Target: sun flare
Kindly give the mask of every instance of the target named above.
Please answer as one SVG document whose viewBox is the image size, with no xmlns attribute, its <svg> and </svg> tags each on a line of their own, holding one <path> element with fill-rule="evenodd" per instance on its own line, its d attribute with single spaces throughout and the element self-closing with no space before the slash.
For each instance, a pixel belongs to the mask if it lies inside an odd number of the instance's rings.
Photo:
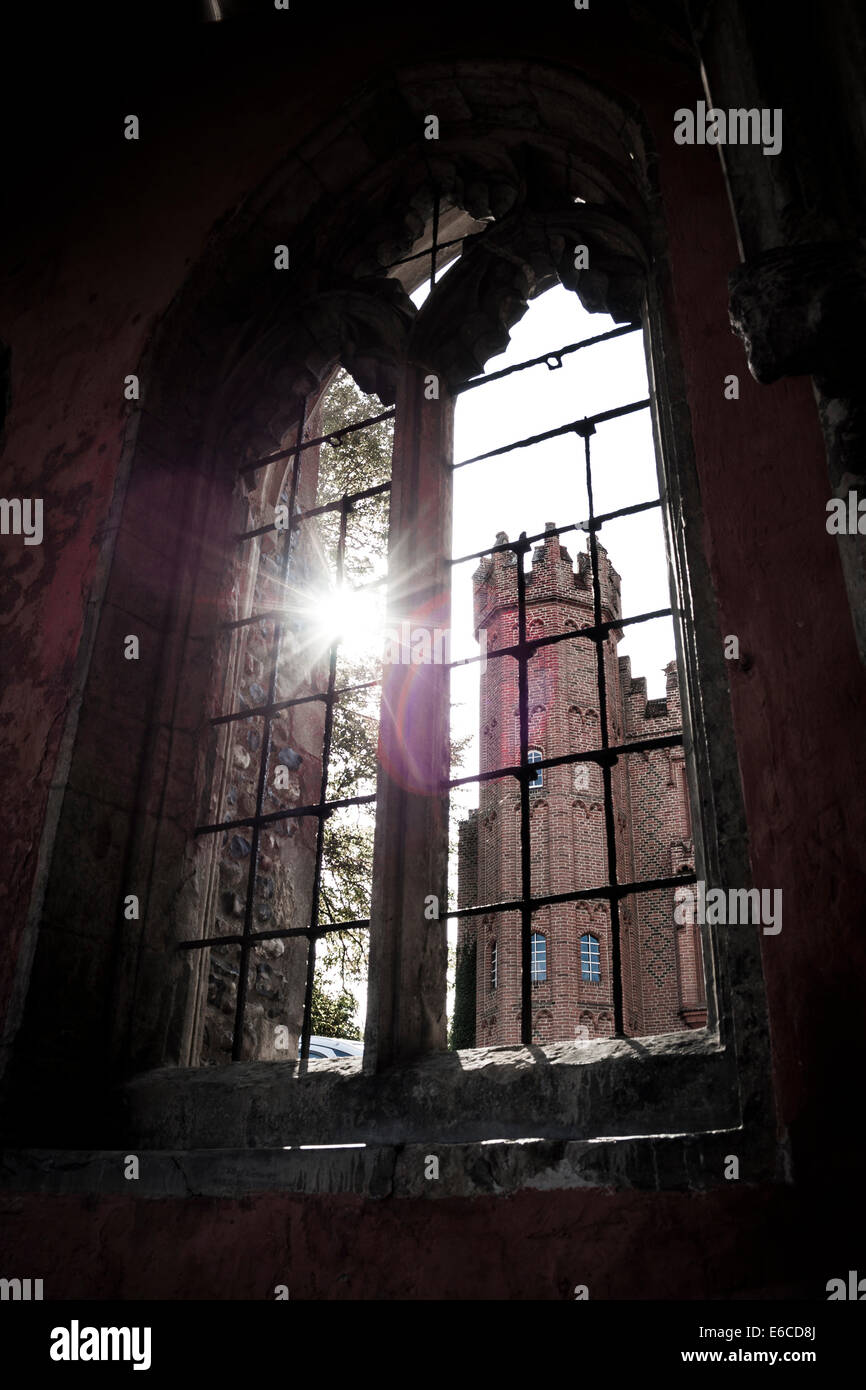
<svg viewBox="0 0 866 1390">
<path fill-rule="evenodd" d="M 316 597 L 310 605 L 310 616 L 312 636 L 316 645 L 327 648 L 339 638 L 341 651 L 349 659 L 380 655 L 384 638 L 384 595 L 380 588 L 353 588 L 347 585 Z"/>
</svg>

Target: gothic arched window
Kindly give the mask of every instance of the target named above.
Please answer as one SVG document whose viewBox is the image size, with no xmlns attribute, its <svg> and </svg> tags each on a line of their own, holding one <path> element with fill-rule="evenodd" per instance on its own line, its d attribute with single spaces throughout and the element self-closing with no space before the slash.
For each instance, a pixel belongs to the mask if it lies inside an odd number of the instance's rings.
<svg viewBox="0 0 866 1390">
<path fill-rule="evenodd" d="M 56 853 L 46 888 L 39 954 L 28 1004 L 27 1039 L 46 1038 L 84 1076 L 95 1056 L 111 1057 L 111 1074 L 198 1066 L 210 992 L 242 995 L 214 1050 L 247 1062 L 296 1061 L 279 978 L 291 961 L 308 1040 L 317 951 L 329 927 L 371 933 L 364 1072 L 431 1056 L 447 1045 L 448 796 L 460 781 L 450 769 L 449 662 L 435 659 L 437 630 L 450 628 L 452 566 L 498 551 L 499 579 L 519 596 L 495 625 L 520 650 L 487 652 L 488 675 L 501 682 L 500 711 L 519 710 L 517 744 L 500 739 L 509 767 L 473 776 L 499 799 L 505 867 L 484 898 L 501 923 L 510 983 L 521 980 L 514 1041 L 531 1041 L 532 915 L 529 789 L 543 786 L 541 749 L 529 748 L 530 682 L 518 675 L 538 654 L 620 637 L 656 612 L 619 614 L 611 568 L 598 543 L 600 530 L 671 500 L 668 518 L 678 640 L 691 681 L 720 669 L 712 594 L 696 535 L 679 522 L 697 491 L 675 310 L 689 295 L 668 294 L 665 219 L 645 193 L 655 176 L 637 124 L 610 104 L 561 71 L 508 76 L 528 99 L 487 109 L 492 82 L 467 67 L 459 91 L 479 111 L 477 160 L 443 132 L 441 166 L 433 179 L 423 143 L 377 158 L 375 188 L 346 173 L 345 197 L 307 203 L 298 178 L 268 189 L 275 202 L 263 222 L 293 242 L 290 268 L 277 272 L 259 240 L 231 242 L 233 218 L 194 271 L 158 345 L 94 662 L 58 830 L 58 847 L 96 848 L 104 913 L 125 902 L 121 923 L 85 953 L 95 982 L 114 981 L 111 1009 L 83 989 L 64 993 L 68 962 L 55 944 L 77 936 L 94 909 L 66 880 L 71 854 Z M 585 404 L 551 429 L 573 480 L 620 422 L 655 413 L 665 488 L 629 508 L 563 510 L 561 526 L 455 556 L 451 546 L 457 471 L 478 459 L 455 456 L 453 402 L 507 373 L 508 392 L 583 354 L 593 337 L 485 376 L 486 361 L 506 347 L 511 327 L 558 283 L 593 311 L 612 315 L 598 339 L 645 336 L 653 363 L 652 398 Z M 297 642 L 289 684 L 273 681 L 271 588 L 286 581 L 274 559 L 315 567 L 301 536 L 322 506 L 348 534 L 370 499 L 345 486 L 328 499 L 305 495 L 304 469 L 279 464 L 346 446 L 347 431 L 316 430 L 312 409 L 338 364 L 394 418 L 393 481 L 378 484 L 390 497 L 389 582 L 394 654 L 383 675 L 375 796 L 357 779 L 342 795 L 323 783 L 322 755 L 310 746 L 333 718 L 340 673 L 329 660 L 324 686 Z M 571 902 L 597 892 L 609 902 L 611 1014 L 618 1035 L 624 1022 L 616 915 L 639 897 L 641 875 L 609 874 L 622 849 L 612 821 L 580 832 L 588 880 L 550 895 Z M 330 911 L 326 859 L 328 825 L 376 799 L 373 891 L 359 893 L 355 920 Z M 104 677 L 119 649 L 113 615 L 141 611 L 155 638 L 124 676 L 141 675 L 140 709 L 113 760 L 102 749 Z M 607 811 L 612 786 L 635 756 L 606 746 L 616 724 L 588 681 L 566 696 L 590 703 L 580 748 Z M 715 788 L 737 772 L 724 709 L 707 738 L 702 702 L 694 700 L 691 748 L 710 826 Z M 579 539 L 583 548 L 568 574 L 570 606 L 585 608 L 579 628 L 526 630 L 526 593 L 567 572 L 562 550 Z M 597 152 L 607 196 L 572 158 L 581 112 L 595 113 L 606 132 Z M 639 725 L 636 741 L 671 744 L 670 731 L 645 731 L 638 686 L 613 658 L 599 663 L 610 699 L 620 686 Z M 515 440 L 503 420 L 503 438 L 483 458 L 522 458 L 521 506 L 533 493 L 536 428 Z M 577 93 L 552 104 L 558 126 L 542 159 L 534 128 L 514 134 L 535 102 L 537 90 Z M 730 1046 L 676 1064 L 732 1079 L 739 1033 L 729 1029 Z M 233 610 L 219 600 L 227 544 L 238 537 L 246 552 Z M 290 1086 L 278 1102 L 293 1110 L 280 1133 L 305 1136 L 307 1086 Z M 145 576 L 136 561 L 143 492 L 158 554 Z M 552 799 L 547 839 L 564 862 L 577 860 Z M 100 802 L 124 810 L 90 836 L 90 793 L 97 773 Z M 413 635 L 430 636 L 430 661 L 402 661 L 404 621 Z M 483 487 L 485 526 L 508 495 L 492 471 Z M 592 981 L 600 978 L 599 938 L 582 938 L 580 955 Z M 320 1138 L 356 1132 L 346 1110 L 322 1120 Z M 748 949 L 729 933 L 712 948 L 724 965 Z M 212 758 L 201 732 L 207 720 L 226 736 Z M 428 266 L 432 293 L 422 306 L 408 300 Z M 463 239 L 463 253 L 444 274 L 447 242 Z M 543 734 L 549 758 L 561 759 L 552 721 Z M 511 808 L 520 803 L 522 822 L 517 854 Z M 497 944 L 493 944 L 487 979 L 497 989 Z M 186 341 L 197 344 L 194 368 L 180 359 Z M 664 874 L 643 874 L 655 892 L 665 891 Z M 478 902 L 453 914 L 471 925 Z M 731 990 L 720 992 L 728 1012 L 740 1006 Z M 653 1122 L 667 1112 L 667 1095 L 659 1094 Z M 63 1027 L 52 1023 L 58 999 L 64 999 Z M 405 1129 L 427 1132 L 417 1110 Z M 697 869 L 707 863 L 695 827 Z M 676 252 L 688 269 L 688 239 Z"/>
</svg>

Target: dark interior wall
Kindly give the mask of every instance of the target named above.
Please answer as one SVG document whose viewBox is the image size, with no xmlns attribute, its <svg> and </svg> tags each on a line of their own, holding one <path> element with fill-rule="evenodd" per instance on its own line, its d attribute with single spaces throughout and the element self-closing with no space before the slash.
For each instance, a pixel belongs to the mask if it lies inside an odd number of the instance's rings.
<svg viewBox="0 0 866 1390">
<path fill-rule="evenodd" d="M 827 464 L 808 378 L 758 387 L 728 324 L 726 277 L 738 258 L 716 150 L 674 146 L 672 112 L 701 98 L 697 76 L 647 52 L 592 11 L 557 15 L 530 39 L 533 57 L 574 65 L 640 103 L 657 149 L 670 252 L 669 309 L 678 326 L 703 509 L 702 529 L 725 633 L 736 633 L 748 660 L 730 664 L 731 695 L 755 885 L 784 890 L 783 932 L 762 938 L 779 1117 L 801 1186 L 789 1191 L 680 1195 L 527 1193 L 469 1204 L 279 1197 L 161 1204 L 125 1200 L 13 1198 L 14 1244 L 35 1274 L 62 1217 L 70 1260 L 65 1292 L 118 1295 L 267 1297 L 273 1282 L 237 1264 L 237 1244 L 265 1243 L 275 1263 L 317 1269 L 313 1297 L 387 1295 L 456 1296 L 566 1296 L 590 1262 L 598 1272 L 600 1296 L 715 1294 L 808 1284 L 814 1259 L 848 1261 L 848 1232 L 827 1219 L 850 1198 L 856 1155 L 850 1141 L 828 1143 L 862 1059 L 863 920 L 866 771 L 855 720 L 865 695 L 836 546 L 823 527 Z M 0 999 L 10 998 L 58 756 L 130 410 L 122 388 L 211 234 L 300 137 L 324 120 L 347 89 L 398 63 L 434 58 L 425 13 L 402 12 L 399 33 L 350 13 L 335 46 L 276 44 L 214 26 L 160 48 L 117 48 L 123 64 L 84 59 L 71 70 L 56 53 L 19 119 L 30 123 L 29 164 L 12 154 L 1 333 L 11 352 L 11 398 L 1 465 L 3 495 L 45 498 L 45 541 L 37 548 L 3 537 L 3 694 L 4 833 L 0 839 L 0 883 L 7 885 Z M 463 56 L 527 56 L 526 17 L 509 22 L 497 7 L 493 42 L 487 17 L 472 11 L 437 47 Z M 667 1273 L 642 1272 L 633 1257 L 651 1238 L 666 1249 Z M 141 115 L 142 140 L 122 140 L 123 116 Z M 739 375 L 740 401 L 725 400 L 724 376 Z M 418 1246 L 439 1251 L 413 1274 Z M 784 1232 L 796 1224 L 804 1243 L 795 1253 Z M 466 1252 L 488 1242 L 492 1251 L 465 1264 Z M 700 1252 L 710 1241 L 723 1250 L 713 1264 Z M 580 1269 L 571 1274 L 576 1230 L 580 1229 Z"/>
<path fill-rule="evenodd" d="M 18 1266 L 45 1278 L 46 1299 L 273 1299 L 276 1284 L 288 1284 L 291 1299 L 574 1299 L 575 1285 L 586 1284 L 591 1299 L 647 1299 L 821 1297 L 828 1275 L 843 1271 L 850 1246 L 840 1232 L 817 1222 L 791 1192 L 742 1185 L 697 1198 L 683 1193 L 527 1192 L 513 1198 L 483 1197 L 469 1201 L 401 1199 L 375 1201 L 343 1196 L 320 1199 L 267 1194 L 236 1201 L 195 1198 L 184 1200 L 17 1196 L 4 1199 L 7 1245 Z M 66 1259 L 46 1258 L 62 1246 Z"/>
<path fill-rule="evenodd" d="M 862 1031 L 858 1016 L 866 972 L 863 931 L 866 884 L 861 838 L 866 808 L 862 741 L 851 740 L 852 721 L 866 694 L 836 546 L 824 527 L 828 486 L 825 453 L 809 379 L 803 376 L 761 387 L 752 379 L 727 328 L 727 284 L 710 266 L 736 264 L 731 225 L 720 217 L 713 190 L 714 170 L 689 147 L 675 147 L 682 185 L 667 190 L 672 282 L 704 514 L 703 536 L 721 619 L 721 635 L 738 634 L 742 659 L 727 663 L 754 884 L 783 892 L 783 926 L 779 936 L 761 935 L 779 1117 L 802 1161 L 823 1163 L 824 1126 L 832 1126 L 850 1086 L 850 1071 L 828 1055 L 827 1040 L 831 1030 L 833 1055 L 862 1056 Z M 739 401 L 726 400 L 723 385 L 728 372 L 739 376 Z"/>
</svg>

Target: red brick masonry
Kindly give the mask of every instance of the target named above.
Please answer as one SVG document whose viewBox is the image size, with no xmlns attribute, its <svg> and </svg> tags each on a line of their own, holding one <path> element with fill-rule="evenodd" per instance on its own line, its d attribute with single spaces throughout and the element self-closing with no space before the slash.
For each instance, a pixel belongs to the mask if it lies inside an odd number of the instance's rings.
<svg viewBox="0 0 866 1390">
<path fill-rule="evenodd" d="M 696 927 L 675 925 L 673 890 L 661 890 L 625 899 L 621 909 L 625 1027 L 631 1035 L 666 1033 L 705 1024 L 706 1006 L 699 936 Z M 607 903 L 601 899 L 541 907 L 532 926 L 546 942 L 546 979 L 534 983 L 534 1039 L 540 1043 L 613 1034 L 610 916 Z M 621 759 L 612 772 L 619 881 L 651 879 L 694 868 L 694 853 L 688 790 L 681 747 L 638 752 Z M 607 880 L 607 852 L 601 768 L 591 762 L 543 769 L 543 786 L 531 790 L 532 893 L 552 894 L 603 885 Z M 590 639 L 578 638 L 541 649 L 529 664 L 530 746 L 546 759 L 600 746 L 596 650 Z M 513 777 L 481 784 L 479 809 L 460 830 L 459 906 L 520 896 L 519 786 Z M 516 912 L 463 920 L 458 941 L 477 940 L 476 1045 L 520 1041 L 520 918 Z M 527 575 L 527 631 L 530 638 L 588 626 L 594 615 L 589 551 L 578 556 L 577 569 L 557 536 L 551 535 L 534 551 L 531 575 Z M 618 744 L 682 730 L 676 661 L 667 663 L 667 698 L 647 701 L 645 678 L 632 678 L 629 657 L 617 658 L 618 629 L 611 632 L 605 652 L 609 738 Z M 518 667 L 513 657 L 489 660 L 480 680 L 480 772 L 519 762 Z M 486 630 L 488 653 L 517 640 L 516 564 L 511 552 L 501 552 L 484 561 L 474 577 L 476 633 Z M 621 616 L 620 578 L 599 544 L 603 617 L 606 622 Z M 600 968 L 598 983 L 582 978 L 580 938 L 595 938 Z"/>
</svg>

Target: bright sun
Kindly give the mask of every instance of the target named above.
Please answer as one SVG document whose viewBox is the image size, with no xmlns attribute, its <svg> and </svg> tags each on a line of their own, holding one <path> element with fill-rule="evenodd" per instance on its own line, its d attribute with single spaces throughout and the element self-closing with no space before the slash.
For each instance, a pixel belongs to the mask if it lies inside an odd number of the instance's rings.
<svg viewBox="0 0 866 1390">
<path fill-rule="evenodd" d="M 345 587 L 317 597 L 311 606 L 310 616 L 314 640 L 325 649 L 338 637 L 341 639 L 340 649 L 349 659 L 381 655 L 384 637 L 384 594 L 380 588 L 357 589 Z"/>
</svg>

